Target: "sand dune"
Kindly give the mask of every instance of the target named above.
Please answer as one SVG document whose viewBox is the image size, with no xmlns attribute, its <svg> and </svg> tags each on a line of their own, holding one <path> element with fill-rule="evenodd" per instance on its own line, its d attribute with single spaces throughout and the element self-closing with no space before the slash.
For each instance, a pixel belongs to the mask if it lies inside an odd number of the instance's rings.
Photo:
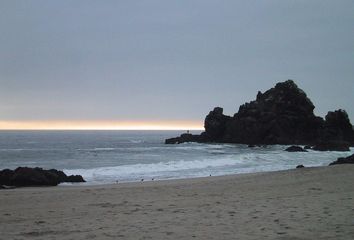
<svg viewBox="0 0 354 240">
<path fill-rule="evenodd" d="M 354 166 L 350 165 L 300 169 L 268 173 L 249 174 L 182 180 L 119 184 L 98 186 L 31 188 L 26 188 L 0 191 L 0 239 L 219 239 L 354 239 Z"/>
</svg>

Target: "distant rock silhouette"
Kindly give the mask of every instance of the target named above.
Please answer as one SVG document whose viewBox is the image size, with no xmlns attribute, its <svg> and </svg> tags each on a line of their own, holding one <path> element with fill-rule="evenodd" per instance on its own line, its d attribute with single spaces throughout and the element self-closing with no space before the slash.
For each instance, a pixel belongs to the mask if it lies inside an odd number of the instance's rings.
<svg viewBox="0 0 354 240">
<path fill-rule="evenodd" d="M 184 133 L 186 134 L 183 134 L 179 137 L 167 139 L 165 140 L 165 144 L 176 144 L 187 142 L 201 142 L 203 141 L 203 137 L 200 135 L 195 135 L 188 133 Z"/>
<path fill-rule="evenodd" d="M 341 143 L 354 146 L 354 131 L 347 114 L 343 109 L 328 113 L 325 119 L 315 116 L 313 112 L 315 107 L 304 91 L 299 88 L 291 79 L 286 81 L 278 83 L 272 88 L 263 93 L 258 92 L 256 100 L 244 104 L 239 107 L 239 111 L 233 117 L 224 115 L 222 107 L 217 107 L 206 116 L 204 124 L 205 132 L 199 135 L 184 134 L 179 137 L 165 140 L 166 144 L 189 142 L 207 142 L 236 143 L 252 145 L 285 144 L 314 145 L 328 143 Z M 328 144 L 330 150 L 332 145 Z"/>
<path fill-rule="evenodd" d="M 67 182 L 85 182 L 81 175 L 73 175 L 67 176 L 64 172 L 56 170 L 57 169 L 44 170 L 40 168 L 19 167 L 14 170 L 6 169 L 0 171 L 0 185 L 13 186 L 19 187 L 34 186 L 55 186 L 60 183 Z"/>
</svg>

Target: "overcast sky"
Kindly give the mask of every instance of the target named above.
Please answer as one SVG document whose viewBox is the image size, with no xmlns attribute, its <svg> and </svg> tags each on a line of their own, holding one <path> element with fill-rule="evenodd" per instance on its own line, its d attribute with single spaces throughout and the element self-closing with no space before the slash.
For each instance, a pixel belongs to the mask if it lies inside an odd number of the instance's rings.
<svg viewBox="0 0 354 240">
<path fill-rule="evenodd" d="M 226 114 L 236 113 L 239 105 L 254 99 L 258 90 L 263 91 L 274 86 L 276 82 L 292 79 L 305 91 L 316 106 L 315 113 L 323 117 L 327 111 L 342 108 L 346 109 L 354 123 L 354 1 L 310 0 L 227 1 L 213 0 L 180 0 L 176 1 L 156 0 L 96 1 L 0 0 L 0 120 L 201 120 L 215 106 L 224 107 Z"/>
</svg>

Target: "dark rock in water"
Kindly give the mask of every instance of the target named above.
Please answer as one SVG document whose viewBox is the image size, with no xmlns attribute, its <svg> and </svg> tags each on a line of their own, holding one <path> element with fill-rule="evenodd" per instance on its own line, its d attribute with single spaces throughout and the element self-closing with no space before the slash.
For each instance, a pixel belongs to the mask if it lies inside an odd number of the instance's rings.
<svg viewBox="0 0 354 240">
<path fill-rule="evenodd" d="M 346 157 L 339 158 L 335 161 L 329 164 L 331 167 L 331 165 L 344 164 L 354 164 L 354 153 L 353 155 Z"/>
<path fill-rule="evenodd" d="M 57 175 L 59 183 L 60 182 L 66 182 L 66 181 L 68 177 L 63 171 L 60 171 L 55 169 L 51 169 L 47 171 L 55 175 Z"/>
<path fill-rule="evenodd" d="M 17 186 L 39 186 L 44 185 L 51 186 L 55 186 L 59 184 L 59 177 L 51 172 L 38 168 L 18 167 L 20 168 L 15 169 L 13 174 L 11 178 L 10 179 L 10 185 Z"/>
<path fill-rule="evenodd" d="M 240 143 L 240 144 L 259 145 L 280 144 L 289 145 L 293 144 L 306 145 L 313 145 L 324 142 L 341 141 L 354 146 L 354 130 L 344 109 L 328 113 L 325 120 L 320 117 L 315 116 L 313 111 L 315 107 L 304 91 L 299 88 L 291 79 L 286 81 L 278 83 L 272 88 L 263 93 L 258 92 L 256 100 L 244 104 L 239 107 L 239 111 L 232 116 L 227 116 L 223 114 L 223 108 L 217 107 L 206 116 L 204 124 L 205 130 L 201 135 L 182 136 L 175 138 L 166 140 L 166 143 L 201 142 Z"/>
<path fill-rule="evenodd" d="M 305 150 L 312 149 L 312 146 L 308 145 L 307 144 L 304 148 Z"/>
<path fill-rule="evenodd" d="M 180 141 L 179 137 L 174 137 L 176 138 L 170 138 L 165 140 L 165 144 L 179 144 L 180 142 Z"/>
<path fill-rule="evenodd" d="M 285 151 L 292 152 L 306 152 L 308 151 L 299 146 L 291 146 L 287 148 L 286 147 Z"/>
<path fill-rule="evenodd" d="M 329 141 L 327 142 L 321 142 L 315 145 L 312 149 L 312 150 L 321 151 L 350 151 L 349 145 L 347 142 L 343 142 L 339 141 L 338 142 L 334 141 Z"/>
<path fill-rule="evenodd" d="M 208 139 L 203 133 L 200 135 L 195 135 L 187 133 L 183 134 L 182 133 L 179 137 L 167 139 L 165 140 L 165 144 L 178 144 L 186 142 L 207 142 L 207 138 Z"/>
<path fill-rule="evenodd" d="M 249 148 L 253 148 L 257 146 L 253 144 L 249 144 L 248 147 Z"/>
<path fill-rule="evenodd" d="M 71 176 L 67 176 L 66 180 L 63 182 L 73 182 L 71 183 L 77 182 L 75 183 L 81 182 L 85 182 L 85 181 L 81 175 L 69 175 Z"/>
<path fill-rule="evenodd" d="M 301 164 L 301 165 L 296 166 L 296 169 L 303 168 L 305 168 L 304 165 Z"/>
<path fill-rule="evenodd" d="M 0 172 L 0 185 L 15 186 L 19 187 L 32 186 L 55 186 L 63 182 L 85 182 L 81 175 L 75 175 L 67 176 L 64 172 L 53 169 L 49 170 L 44 170 L 40 168 L 19 167 L 14 170 L 5 169 Z"/>
</svg>

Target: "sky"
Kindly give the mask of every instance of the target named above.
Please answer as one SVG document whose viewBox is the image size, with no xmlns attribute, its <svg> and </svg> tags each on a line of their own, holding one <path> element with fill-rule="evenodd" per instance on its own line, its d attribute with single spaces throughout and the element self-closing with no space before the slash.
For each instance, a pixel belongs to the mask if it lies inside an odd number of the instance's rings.
<svg viewBox="0 0 354 240">
<path fill-rule="evenodd" d="M 34 0 L 0 0 L 0 128 L 17 128 L 50 124 L 63 127 L 73 124 L 89 127 L 103 125 L 107 127 L 119 124 L 147 125 L 201 128 L 205 117 L 215 106 L 222 106 L 226 114 L 233 115 L 241 104 L 255 99 L 258 90 L 264 91 L 274 86 L 276 82 L 292 79 L 304 90 L 316 106 L 315 113 L 323 118 L 328 111 L 343 108 L 354 123 L 354 0 L 333 1 L 329 0 L 243 0 L 179 0 L 174 1 L 158 0 L 94 1 L 90 0 L 60 1 Z"/>
</svg>

